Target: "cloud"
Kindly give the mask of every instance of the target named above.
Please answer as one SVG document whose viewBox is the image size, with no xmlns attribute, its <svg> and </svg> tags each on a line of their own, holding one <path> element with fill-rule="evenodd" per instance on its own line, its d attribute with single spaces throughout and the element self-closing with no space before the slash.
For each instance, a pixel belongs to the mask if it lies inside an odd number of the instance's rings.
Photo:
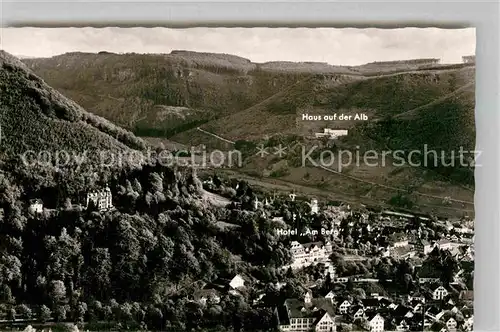
<svg viewBox="0 0 500 332">
<path fill-rule="evenodd" d="M 15 55 L 39 57 L 48 57 L 73 51 L 90 52 L 108 51 L 118 53 L 122 52 L 151 53 L 169 53 L 173 50 L 179 49 L 204 52 L 227 53 L 237 55 L 256 62 L 277 61 L 316 61 L 342 65 L 357 65 L 374 61 L 384 61 L 417 58 L 441 58 L 443 63 L 460 62 L 463 55 L 475 54 L 475 29 L 402 28 L 398 29 L 318 28 L 194 28 L 184 29 L 150 28 L 3 28 L 1 32 L 1 48 Z"/>
</svg>

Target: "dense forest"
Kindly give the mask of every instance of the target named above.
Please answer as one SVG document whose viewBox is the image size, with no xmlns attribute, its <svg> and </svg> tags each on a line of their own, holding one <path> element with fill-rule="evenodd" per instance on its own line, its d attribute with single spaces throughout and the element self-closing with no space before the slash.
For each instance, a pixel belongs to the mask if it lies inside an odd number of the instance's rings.
<svg viewBox="0 0 500 332">
<path fill-rule="evenodd" d="M 14 174 L 8 172 L 0 174 L 0 232 L 1 236 L 0 247 L 0 308 L 1 314 L 26 318 L 37 317 L 40 321 L 113 322 L 146 326 L 157 329 L 175 325 L 180 329 L 193 327 L 242 326 L 251 329 L 272 327 L 272 310 L 248 307 L 244 299 L 227 297 L 217 306 L 206 309 L 187 302 L 199 283 L 232 277 L 237 273 L 254 274 L 258 282 L 270 283 L 278 281 L 280 273 L 276 268 L 286 263 L 289 255 L 282 242 L 278 242 L 272 234 L 270 221 L 254 212 L 237 209 L 235 204 L 226 209 L 214 207 L 201 199 L 202 186 L 195 173 L 158 166 L 116 174 L 109 178 L 115 210 L 102 212 L 83 209 L 77 203 L 77 196 L 69 196 L 55 209 L 45 209 L 43 214 L 33 214 L 26 209 L 26 198 L 35 195 L 29 187 L 18 185 L 21 172 Z M 249 191 L 234 191 L 235 199 L 248 204 L 253 194 Z M 217 226 L 219 221 L 235 224 L 239 228 L 225 228 Z M 255 294 L 246 294 L 249 300 Z M 48 185 L 56 187 L 58 181 Z"/>
</svg>

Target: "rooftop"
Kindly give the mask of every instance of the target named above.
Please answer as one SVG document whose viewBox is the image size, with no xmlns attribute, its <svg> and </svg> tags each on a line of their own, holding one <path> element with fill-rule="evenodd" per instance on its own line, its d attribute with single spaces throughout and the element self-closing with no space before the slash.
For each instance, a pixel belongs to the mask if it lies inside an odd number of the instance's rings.
<svg viewBox="0 0 500 332">
<path fill-rule="evenodd" d="M 285 302 L 285 306 L 287 309 L 290 316 L 289 318 L 321 318 L 325 313 L 329 313 L 331 317 L 335 317 L 335 311 L 333 305 L 329 299 L 321 298 L 312 299 L 310 304 L 306 304 L 302 301 L 297 299 L 287 299 Z"/>
</svg>

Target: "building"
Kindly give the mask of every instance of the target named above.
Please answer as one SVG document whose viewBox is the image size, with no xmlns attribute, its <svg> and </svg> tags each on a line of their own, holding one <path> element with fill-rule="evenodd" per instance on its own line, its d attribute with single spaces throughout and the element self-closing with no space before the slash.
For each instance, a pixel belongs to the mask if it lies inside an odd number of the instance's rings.
<svg viewBox="0 0 500 332">
<path fill-rule="evenodd" d="M 309 203 L 311 210 L 311 214 L 315 214 L 319 213 L 319 208 L 318 201 L 316 199 L 312 199 L 310 205 Z"/>
<path fill-rule="evenodd" d="M 409 326 L 405 318 L 397 318 L 396 321 L 396 331 L 407 331 L 409 330 Z"/>
<path fill-rule="evenodd" d="M 347 300 L 345 300 L 339 305 L 338 310 L 341 315 L 347 314 L 348 313 L 351 306 L 351 303 Z"/>
<path fill-rule="evenodd" d="M 465 319 L 465 320 L 462 327 L 464 331 L 472 331 L 473 329 L 473 315 L 471 316 Z"/>
<path fill-rule="evenodd" d="M 293 268 L 301 268 L 306 266 L 313 265 L 319 263 L 326 263 L 329 261 L 329 257 L 333 252 L 331 243 L 327 242 L 324 246 L 322 242 L 315 242 L 302 244 L 296 241 L 292 241 L 290 250 L 292 255 L 292 264 L 291 264 Z"/>
<path fill-rule="evenodd" d="M 451 244 L 453 243 L 446 239 L 442 239 L 438 241 L 437 241 L 435 245 L 437 247 L 441 250 L 451 250 L 453 245 Z"/>
<path fill-rule="evenodd" d="M 335 332 L 336 330 L 334 307 L 329 299 L 321 298 L 313 298 L 311 293 L 307 292 L 304 297 L 303 301 L 296 299 L 287 299 L 282 307 L 277 309 L 277 313 L 279 324 L 279 328 L 281 331 L 292 332 L 305 332 L 309 331 L 324 332 Z"/>
<path fill-rule="evenodd" d="M 28 207 L 29 212 L 34 213 L 42 213 L 43 211 L 43 201 L 40 199 L 32 199 L 34 200 L 30 200 L 29 205 L 29 209 Z"/>
<path fill-rule="evenodd" d="M 325 294 L 325 298 L 328 299 L 333 302 L 335 298 L 335 293 L 332 291 L 330 291 L 326 296 Z"/>
<path fill-rule="evenodd" d="M 197 291 L 194 295 L 194 300 L 199 303 L 205 306 L 207 302 L 219 303 L 220 301 L 220 296 L 218 291 L 213 289 L 204 289 Z"/>
<path fill-rule="evenodd" d="M 419 251 L 424 253 L 424 255 L 428 255 L 429 254 L 433 251 L 434 247 L 431 243 L 426 240 L 422 239 L 418 241 L 417 242 L 415 246 L 417 247 Z"/>
<path fill-rule="evenodd" d="M 372 313 L 368 315 L 367 314 L 367 319 L 370 332 L 383 332 L 384 330 L 384 320 L 382 316 L 379 315 L 381 314 L 376 313 Z"/>
<path fill-rule="evenodd" d="M 315 137 L 317 138 L 321 138 L 326 137 L 330 139 L 336 139 L 342 136 L 344 136 L 348 135 L 348 130 L 340 129 L 334 129 L 324 128 L 322 133 L 315 133 Z"/>
<path fill-rule="evenodd" d="M 231 289 L 237 289 L 245 287 L 245 281 L 240 275 L 236 275 L 230 282 L 229 285 Z"/>
<path fill-rule="evenodd" d="M 331 280 L 333 281 L 335 278 L 335 274 L 336 270 L 334 266 L 331 262 L 327 263 L 325 268 L 324 273 L 325 276 L 329 275 Z"/>
<path fill-rule="evenodd" d="M 472 56 L 462 56 L 462 59 L 463 63 L 475 63 L 475 55 L 470 55 Z"/>
<path fill-rule="evenodd" d="M 111 191 L 108 186 L 105 189 L 98 192 L 88 193 L 86 199 L 86 208 L 93 206 L 100 211 L 106 210 L 111 208 L 113 207 L 112 200 L 112 195 Z"/>
<path fill-rule="evenodd" d="M 446 322 L 446 326 L 449 332 L 450 331 L 455 331 L 458 325 L 456 320 L 452 317 L 450 317 Z"/>
<path fill-rule="evenodd" d="M 448 295 L 448 291 L 442 286 L 440 286 L 434 290 L 433 293 L 433 299 L 436 300 L 442 300 Z"/>
<path fill-rule="evenodd" d="M 392 244 L 392 247 L 396 248 L 408 246 L 409 244 L 408 238 L 406 234 L 402 233 L 395 233 L 390 236 L 389 240 Z"/>
</svg>

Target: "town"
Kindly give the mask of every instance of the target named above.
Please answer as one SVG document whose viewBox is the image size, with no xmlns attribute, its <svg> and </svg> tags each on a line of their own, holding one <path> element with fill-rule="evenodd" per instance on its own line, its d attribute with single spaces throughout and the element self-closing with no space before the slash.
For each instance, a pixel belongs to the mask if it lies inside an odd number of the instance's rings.
<svg viewBox="0 0 500 332">
<path fill-rule="evenodd" d="M 267 307 L 274 312 L 278 330 L 287 332 L 312 331 L 369 331 L 373 332 L 392 331 L 471 331 L 473 324 L 473 293 L 472 288 L 474 257 L 474 238 L 473 221 L 466 218 L 454 222 L 393 211 L 356 211 L 346 204 L 332 205 L 321 203 L 317 199 L 301 200 L 295 193 L 288 196 L 269 197 L 264 194 L 260 198 L 256 195 L 248 207 L 254 213 L 271 221 L 276 227 L 275 236 L 287 245 L 290 255 L 289 263 L 280 267 L 288 277 L 302 281 L 301 291 L 295 292 L 297 297 L 285 298 L 283 302 L 270 307 L 289 285 L 283 280 L 272 285 L 272 293 L 266 284 L 244 272 L 235 274 L 232 278 L 200 283 L 190 297 L 190 301 L 205 307 L 219 304 L 224 297 L 248 298 L 248 292 L 253 293 L 251 305 Z M 106 187 L 99 191 L 87 193 L 83 208 L 104 212 L 114 208 L 110 189 Z M 42 200 L 30 201 L 29 213 L 41 214 L 44 210 Z M 278 212 L 283 204 L 287 204 L 292 214 L 290 218 Z M 211 179 L 204 182 L 204 188 L 217 194 Z M 315 230 L 313 224 L 321 229 Z"/>
<path fill-rule="evenodd" d="M 289 332 L 300 331 L 370 331 L 374 332 L 391 331 L 471 331 L 473 324 L 473 294 L 474 238 L 473 221 L 468 218 L 456 221 L 444 220 L 392 211 L 355 211 L 348 205 L 325 205 L 321 207 L 317 199 L 299 201 L 293 193 L 287 200 L 303 207 L 302 212 L 293 213 L 288 224 L 285 217 L 275 213 L 276 198 L 263 198 L 261 203 L 257 197 L 253 202 L 253 209 L 276 222 L 276 235 L 288 244 L 291 255 L 291 263 L 281 267 L 291 274 L 306 278 L 306 287 L 300 297 L 287 299 L 275 308 L 280 330 Z M 234 293 L 245 284 L 244 277 L 237 274 L 227 287 Z M 310 218 L 322 230 L 315 230 L 306 222 L 297 222 Z M 261 301 L 268 295 L 262 289 L 257 301 Z M 280 289 L 287 285 L 279 283 L 274 286 Z M 214 288 L 207 294 L 218 294 Z M 254 281 L 253 288 L 260 283 Z M 207 296 L 200 300 L 206 302 Z"/>
</svg>

